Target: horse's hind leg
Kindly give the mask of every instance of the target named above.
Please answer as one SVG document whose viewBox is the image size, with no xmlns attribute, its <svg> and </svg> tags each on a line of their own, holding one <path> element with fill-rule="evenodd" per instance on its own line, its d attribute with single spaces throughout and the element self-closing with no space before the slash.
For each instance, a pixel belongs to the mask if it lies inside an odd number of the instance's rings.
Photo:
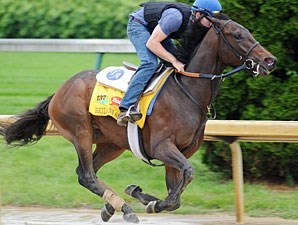
<svg viewBox="0 0 298 225">
<path fill-rule="evenodd" d="M 103 146 L 102 144 L 100 150 L 98 145 L 97 149 L 92 156 L 92 140 L 87 129 L 81 126 L 76 137 L 73 142 L 77 151 L 79 158 L 79 164 L 76 170 L 78 176 L 78 180 L 80 184 L 92 192 L 96 194 L 102 198 L 110 204 L 106 205 L 110 208 L 114 208 L 116 211 L 124 213 L 123 217 L 126 221 L 131 222 L 138 223 L 139 221 L 137 217 L 133 212 L 133 211 L 125 202 L 125 201 L 113 192 L 102 182 L 97 179 L 96 174 L 97 170 L 104 164 L 120 155 L 124 151 L 119 149 L 115 151 L 116 153 L 111 154 L 113 149 L 106 147 L 109 145 Z M 102 218 L 107 220 L 111 217 Z"/>
<path fill-rule="evenodd" d="M 108 143 L 104 143 L 106 144 L 97 144 L 96 148 L 93 154 L 93 165 L 95 173 L 105 164 L 116 158 L 124 152 L 124 149 L 118 147 L 118 146 Z M 103 221 L 106 222 L 112 217 L 115 211 L 115 203 L 111 203 L 107 202 L 101 211 L 101 216 Z M 123 217 L 126 221 L 133 222 L 138 222 L 138 219 L 136 215 L 130 207 L 125 203 L 121 206 L 121 210 L 123 213 Z M 98 181 L 101 185 L 106 187 L 106 189 L 109 189 L 103 182 L 98 179 Z"/>
<path fill-rule="evenodd" d="M 88 111 L 89 99 L 91 95 L 91 91 L 95 82 L 95 72 L 83 72 L 78 74 L 63 85 L 56 93 L 53 97 L 49 105 L 48 111 L 50 117 L 60 134 L 74 144 L 78 157 L 78 166 L 76 170 L 78 177 L 78 182 L 93 193 L 101 197 L 112 206 L 117 211 L 121 211 L 125 213 L 125 215 L 132 211 L 127 205 L 124 200 L 112 192 L 98 181 L 96 175 L 96 170 L 94 169 L 92 145 L 94 137 L 94 130 L 92 126 L 93 125 L 91 115 Z M 138 217 L 123 217 L 130 222 L 138 222 Z M 102 151 L 106 153 L 101 153 L 101 155 L 108 155 L 107 150 Z M 110 160 L 107 156 L 106 161 Z"/>
</svg>

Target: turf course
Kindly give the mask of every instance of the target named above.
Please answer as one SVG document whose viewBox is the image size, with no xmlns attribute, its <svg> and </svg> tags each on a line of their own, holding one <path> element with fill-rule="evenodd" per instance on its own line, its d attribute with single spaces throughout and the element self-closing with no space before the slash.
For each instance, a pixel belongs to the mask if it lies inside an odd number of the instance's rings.
<svg viewBox="0 0 298 225">
<path fill-rule="evenodd" d="M 0 139 L 0 189 L 2 205 L 32 206 L 33 205 L 53 207 L 80 207 L 99 208 L 103 207 L 103 201 L 79 185 L 74 171 L 77 164 L 77 157 L 74 149 L 71 144 L 61 137 L 51 137 L 47 136 L 33 146 L 16 149 L 8 149 Z M 79 71 L 87 69 L 94 69 L 96 54 L 46 53 L 16 53 L 0 52 L 0 114 L 17 114 L 32 107 L 53 93 L 67 79 Z M 174 213 L 189 213 L 198 214 L 202 213 L 223 212 L 234 214 L 234 200 L 233 183 L 210 171 L 201 162 L 201 156 L 199 152 L 191 158 L 196 170 L 195 180 L 191 183 L 182 196 L 182 206 Z M 162 198 L 166 196 L 164 177 L 164 171 L 162 167 L 152 168 L 135 158 L 130 152 L 126 152 L 116 160 L 108 164 L 98 172 L 98 176 L 115 189 L 136 211 L 144 212 L 144 206 L 122 192 L 127 185 L 134 183 L 141 186 L 144 191 Z M 276 186 L 272 187 L 254 184 L 245 184 L 245 213 L 254 216 L 280 216 L 286 218 L 298 218 L 298 189 Z M 116 54 L 104 55 L 103 67 L 110 65 L 120 65 L 122 61 L 138 62 L 136 55 Z"/>
</svg>

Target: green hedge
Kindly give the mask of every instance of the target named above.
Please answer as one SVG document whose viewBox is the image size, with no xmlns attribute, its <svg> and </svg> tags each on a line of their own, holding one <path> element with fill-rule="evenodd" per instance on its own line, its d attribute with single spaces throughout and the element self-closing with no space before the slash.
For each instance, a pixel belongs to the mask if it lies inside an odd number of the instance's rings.
<svg viewBox="0 0 298 225">
<path fill-rule="evenodd" d="M 126 26 L 128 18 L 128 14 L 132 11 L 138 8 L 138 3 L 140 0 L 134 1 L 116 0 L 118 1 L 102 0 L 90 0 L 86 1 L 76 0 L 38 0 L 33 1 L 25 0 L 20 1 L 8 0 L 1 0 L 0 15 L 0 37 L 3 38 L 126 38 Z"/>
</svg>

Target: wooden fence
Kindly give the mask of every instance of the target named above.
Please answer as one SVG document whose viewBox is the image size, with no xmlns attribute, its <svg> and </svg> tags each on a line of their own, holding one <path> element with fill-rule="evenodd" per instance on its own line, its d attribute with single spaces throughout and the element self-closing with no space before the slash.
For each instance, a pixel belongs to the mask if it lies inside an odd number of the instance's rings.
<svg viewBox="0 0 298 225">
<path fill-rule="evenodd" d="M 235 201 L 236 221 L 239 225 L 244 223 L 244 208 L 243 169 L 242 148 L 241 150 L 240 142 L 298 142 L 298 121 L 254 121 L 232 120 L 209 120 L 206 126 L 204 140 L 207 141 L 219 141 L 218 137 L 224 137 L 229 139 L 232 142 L 229 144 L 232 156 L 232 167 L 234 187 L 235 197 Z M 59 135 L 56 129 L 51 122 L 50 122 L 47 128 L 47 135 Z M 0 115 L 0 122 L 7 121 L 11 122 L 15 120 L 13 116 L 7 115 Z"/>
</svg>

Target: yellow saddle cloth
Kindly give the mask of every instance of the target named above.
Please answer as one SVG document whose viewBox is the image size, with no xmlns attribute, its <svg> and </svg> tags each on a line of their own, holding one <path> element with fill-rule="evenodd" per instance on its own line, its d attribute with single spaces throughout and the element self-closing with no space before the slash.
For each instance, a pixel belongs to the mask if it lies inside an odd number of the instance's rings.
<svg viewBox="0 0 298 225">
<path fill-rule="evenodd" d="M 119 107 L 121 101 L 124 95 L 124 92 L 117 89 L 101 84 L 103 83 L 96 82 L 92 95 L 90 102 L 89 108 L 89 112 L 94 115 L 99 116 L 110 116 L 117 119 L 120 112 Z M 142 96 L 139 102 L 139 109 L 142 114 L 142 118 L 136 122 L 139 127 L 143 128 L 146 118 L 149 107 L 155 97 L 159 92 L 162 87 L 169 76 L 173 72 L 173 68 L 168 68 L 164 73 L 158 76 L 163 76 L 155 82 L 154 86 L 149 86 L 150 90 L 146 90 Z"/>
</svg>

